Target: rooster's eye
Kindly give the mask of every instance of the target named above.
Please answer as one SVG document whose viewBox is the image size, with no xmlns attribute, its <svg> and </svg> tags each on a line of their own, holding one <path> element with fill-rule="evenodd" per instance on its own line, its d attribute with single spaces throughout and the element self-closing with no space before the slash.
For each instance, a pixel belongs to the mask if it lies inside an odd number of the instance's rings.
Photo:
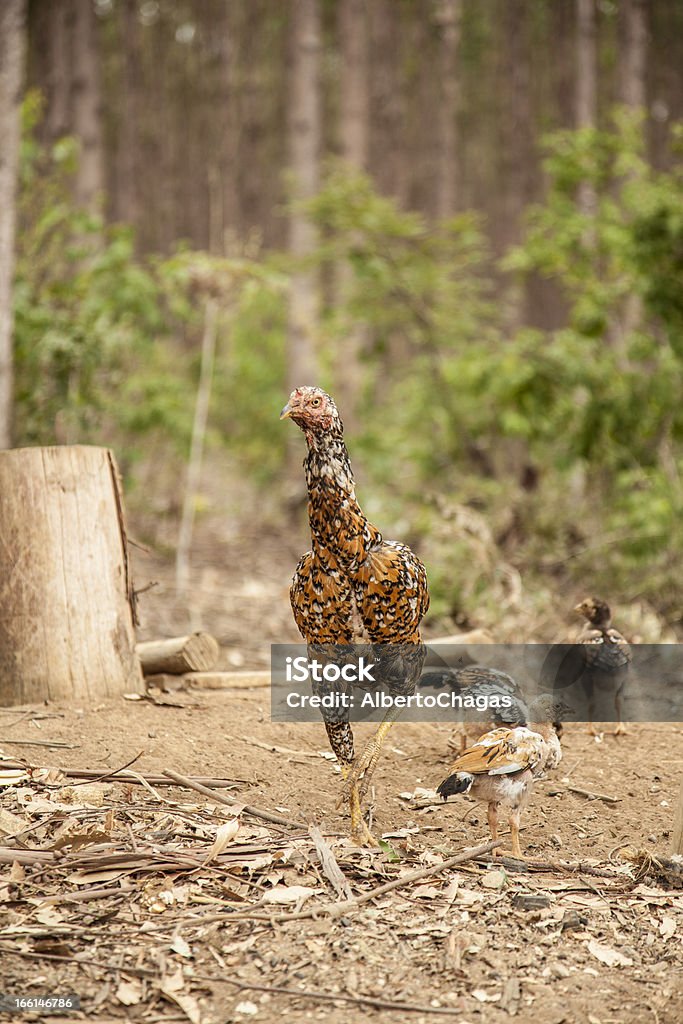
<svg viewBox="0 0 683 1024">
<path fill-rule="evenodd" d="M 321 402 L 321 398 L 317 397 L 312 400 L 311 405 L 314 407 L 318 407 Z"/>
</svg>

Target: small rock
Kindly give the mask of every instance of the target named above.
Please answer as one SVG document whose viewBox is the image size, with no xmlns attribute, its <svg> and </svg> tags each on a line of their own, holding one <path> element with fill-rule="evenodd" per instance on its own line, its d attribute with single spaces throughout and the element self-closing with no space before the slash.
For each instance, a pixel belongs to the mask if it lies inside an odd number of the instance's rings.
<svg viewBox="0 0 683 1024">
<path fill-rule="evenodd" d="M 252 1002 L 246 1000 L 237 1004 L 235 1008 L 235 1012 L 246 1015 L 253 1015 L 258 1013 L 258 1006 Z"/>
<path fill-rule="evenodd" d="M 481 885 L 486 888 L 491 889 L 502 889 L 507 883 L 507 875 L 503 870 L 495 869 L 485 873 L 481 879 Z"/>
<path fill-rule="evenodd" d="M 554 962 L 549 965 L 550 976 L 559 979 L 564 979 L 569 977 L 571 972 L 566 966 L 560 963 Z"/>
</svg>

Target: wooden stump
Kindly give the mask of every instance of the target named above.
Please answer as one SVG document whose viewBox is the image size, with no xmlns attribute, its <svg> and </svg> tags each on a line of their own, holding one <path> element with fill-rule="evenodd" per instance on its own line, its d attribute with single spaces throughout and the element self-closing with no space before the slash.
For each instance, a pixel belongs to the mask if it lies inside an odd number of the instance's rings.
<svg viewBox="0 0 683 1024">
<path fill-rule="evenodd" d="M 133 593 L 129 575 L 121 493 L 116 463 L 110 450 L 95 447 L 67 446 L 0 451 L 0 704 L 10 705 L 51 700 L 91 700 L 143 690 L 141 668 L 135 652 Z"/>
</svg>

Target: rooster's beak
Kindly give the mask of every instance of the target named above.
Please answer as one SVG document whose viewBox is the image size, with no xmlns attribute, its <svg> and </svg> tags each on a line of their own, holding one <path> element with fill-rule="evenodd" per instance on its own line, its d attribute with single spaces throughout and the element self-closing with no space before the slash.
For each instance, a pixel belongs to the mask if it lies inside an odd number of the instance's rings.
<svg viewBox="0 0 683 1024">
<path fill-rule="evenodd" d="M 580 603 L 574 607 L 573 611 L 579 614 L 583 612 L 584 608 L 583 607 L 583 603 Z M 284 414 L 284 409 L 283 411 L 283 416 Z"/>
<path fill-rule="evenodd" d="M 280 414 L 280 420 L 286 419 L 291 417 L 294 411 L 290 404 L 291 403 L 287 403 L 282 410 Z"/>
</svg>

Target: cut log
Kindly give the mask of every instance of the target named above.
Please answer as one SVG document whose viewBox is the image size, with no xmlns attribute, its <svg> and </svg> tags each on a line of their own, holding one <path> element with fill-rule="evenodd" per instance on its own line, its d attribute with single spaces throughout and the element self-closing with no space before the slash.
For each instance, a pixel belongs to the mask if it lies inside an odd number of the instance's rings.
<svg viewBox="0 0 683 1024">
<path fill-rule="evenodd" d="M 171 675 L 167 673 L 146 676 L 147 687 L 155 687 L 163 691 L 171 692 L 190 687 L 200 689 L 214 690 L 231 689 L 246 689 L 269 686 L 271 681 L 271 675 L 269 671 L 250 671 L 232 672 L 212 671 L 187 672 L 182 675 Z"/>
<path fill-rule="evenodd" d="M 134 620 L 134 594 L 130 580 L 120 484 L 114 457 L 108 449 L 83 446 L 64 446 L 0 451 L 0 689 L 0 705 L 36 703 L 48 700 L 76 701 L 97 700 L 143 689 L 139 660 L 135 653 Z"/>
<path fill-rule="evenodd" d="M 220 651 L 218 643 L 210 634 L 199 632 L 190 635 L 140 643 L 136 644 L 136 650 L 141 663 L 143 672 L 146 676 L 161 674 L 181 675 L 186 672 L 210 670 L 214 667 L 218 659 Z"/>
<path fill-rule="evenodd" d="M 244 689 L 269 686 L 271 682 L 271 671 L 240 671 L 238 672 L 201 672 L 189 673 L 184 676 L 190 686 L 205 689 L 231 689 L 235 688 Z"/>
</svg>

